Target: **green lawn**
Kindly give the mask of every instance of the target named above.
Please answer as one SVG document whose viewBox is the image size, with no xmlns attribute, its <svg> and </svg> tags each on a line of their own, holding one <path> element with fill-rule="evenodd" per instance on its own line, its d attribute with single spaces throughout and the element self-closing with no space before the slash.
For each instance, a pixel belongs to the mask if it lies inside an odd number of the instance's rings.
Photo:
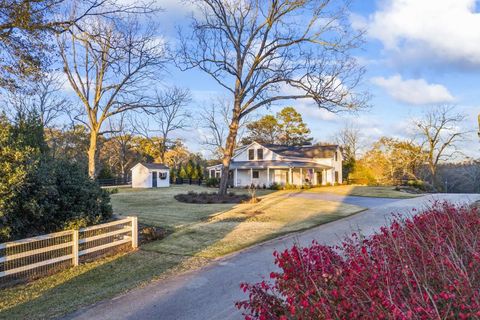
<svg viewBox="0 0 480 320">
<path fill-rule="evenodd" d="M 0 291 L 0 319 L 23 318 L 50 318 L 65 314 L 84 306 L 112 297 L 156 279 L 168 277 L 176 273 L 197 268 L 212 259 L 287 233 L 307 229 L 364 210 L 359 207 L 340 203 L 290 196 L 296 193 L 305 191 L 287 191 L 273 192 L 259 189 L 258 195 L 263 195 L 262 201 L 257 204 L 191 204 L 179 203 L 173 198 L 174 194 L 190 190 L 207 191 L 199 186 L 176 186 L 168 189 L 142 190 L 120 189 L 120 193 L 112 195 L 112 203 L 115 213 L 123 215 L 137 215 L 142 223 L 170 228 L 174 232 L 164 239 L 144 245 L 139 250 L 129 254 L 123 254 L 99 260 L 29 283 Z M 244 189 L 235 192 L 246 192 Z"/>
<path fill-rule="evenodd" d="M 415 194 L 411 194 L 404 192 L 395 190 L 395 187 L 391 186 L 372 186 L 350 185 L 342 185 L 338 186 L 335 186 L 315 188 L 307 190 L 307 192 L 326 192 L 338 194 L 343 195 L 358 196 L 367 197 L 372 197 L 404 199 L 417 197 L 421 195 Z"/>
</svg>

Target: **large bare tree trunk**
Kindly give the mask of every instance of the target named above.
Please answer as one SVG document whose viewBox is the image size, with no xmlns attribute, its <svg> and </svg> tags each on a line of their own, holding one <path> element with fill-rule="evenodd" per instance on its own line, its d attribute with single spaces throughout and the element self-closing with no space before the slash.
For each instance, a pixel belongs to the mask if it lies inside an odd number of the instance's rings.
<svg viewBox="0 0 480 320">
<path fill-rule="evenodd" d="M 95 130 L 91 130 L 90 135 L 90 142 L 88 152 L 88 172 L 89 176 L 92 180 L 96 178 L 96 162 L 97 150 L 98 136 L 98 132 Z"/>
<path fill-rule="evenodd" d="M 236 140 L 240 121 L 239 112 L 234 112 L 231 123 L 229 129 L 229 134 L 227 138 L 223 156 L 222 163 L 222 167 L 221 178 L 219 188 L 219 195 L 224 196 L 227 192 L 228 183 L 229 175 L 229 171 L 231 160 L 233 156 L 236 145 Z"/>
</svg>

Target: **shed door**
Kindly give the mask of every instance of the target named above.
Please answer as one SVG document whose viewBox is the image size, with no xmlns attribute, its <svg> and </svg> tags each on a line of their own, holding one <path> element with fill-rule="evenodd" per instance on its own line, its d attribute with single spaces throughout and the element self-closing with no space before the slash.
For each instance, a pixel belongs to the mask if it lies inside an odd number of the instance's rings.
<svg viewBox="0 0 480 320">
<path fill-rule="evenodd" d="M 152 172 L 152 187 L 155 188 L 157 187 L 157 172 L 153 171 L 155 172 Z"/>
</svg>

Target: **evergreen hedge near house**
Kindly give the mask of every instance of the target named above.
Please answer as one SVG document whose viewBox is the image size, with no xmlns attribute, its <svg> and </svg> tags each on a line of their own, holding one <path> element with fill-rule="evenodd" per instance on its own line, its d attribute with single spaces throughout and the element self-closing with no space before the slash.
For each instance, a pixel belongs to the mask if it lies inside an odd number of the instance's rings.
<svg viewBox="0 0 480 320">
<path fill-rule="evenodd" d="M 89 179 L 84 168 L 77 164 L 65 160 L 52 158 L 49 154 L 48 148 L 43 135 L 43 127 L 34 114 L 19 119 L 13 124 L 4 116 L 0 115 L 0 242 L 38 235 L 76 227 L 80 227 L 97 223 L 110 218 L 112 214 L 109 195 L 94 182 Z"/>
<path fill-rule="evenodd" d="M 334 248 L 313 243 L 310 247 L 302 248 L 294 246 L 289 250 L 274 253 L 276 265 L 281 269 L 270 274 L 271 281 L 265 281 L 255 284 L 242 284 L 241 288 L 249 294 L 249 298 L 236 304 L 238 308 L 244 310 L 245 319 L 455 319 L 480 319 L 480 242 L 478 238 L 480 231 L 480 214 L 476 207 L 461 207 L 446 203 L 436 203 L 429 209 L 411 218 L 396 217 L 394 222 L 369 238 L 354 235 L 344 241 L 341 247 Z"/>
</svg>

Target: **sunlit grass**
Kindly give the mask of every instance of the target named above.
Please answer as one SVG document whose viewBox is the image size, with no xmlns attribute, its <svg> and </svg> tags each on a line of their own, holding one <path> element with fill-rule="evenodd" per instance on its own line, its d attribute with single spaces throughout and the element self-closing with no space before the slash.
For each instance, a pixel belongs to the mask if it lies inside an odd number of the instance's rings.
<svg viewBox="0 0 480 320">
<path fill-rule="evenodd" d="M 418 197 L 419 195 L 415 194 L 411 194 L 395 190 L 395 188 L 391 186 L 372 186 L 350 185 L 340 185 L 338 186 L 328 186 L 317 188 L 307 190 L 307 192 L 324 192 L 333 193 L 343 195 L 369 197 L 392 198 L 400 199 L 404 199 Z"/>
</svg>

